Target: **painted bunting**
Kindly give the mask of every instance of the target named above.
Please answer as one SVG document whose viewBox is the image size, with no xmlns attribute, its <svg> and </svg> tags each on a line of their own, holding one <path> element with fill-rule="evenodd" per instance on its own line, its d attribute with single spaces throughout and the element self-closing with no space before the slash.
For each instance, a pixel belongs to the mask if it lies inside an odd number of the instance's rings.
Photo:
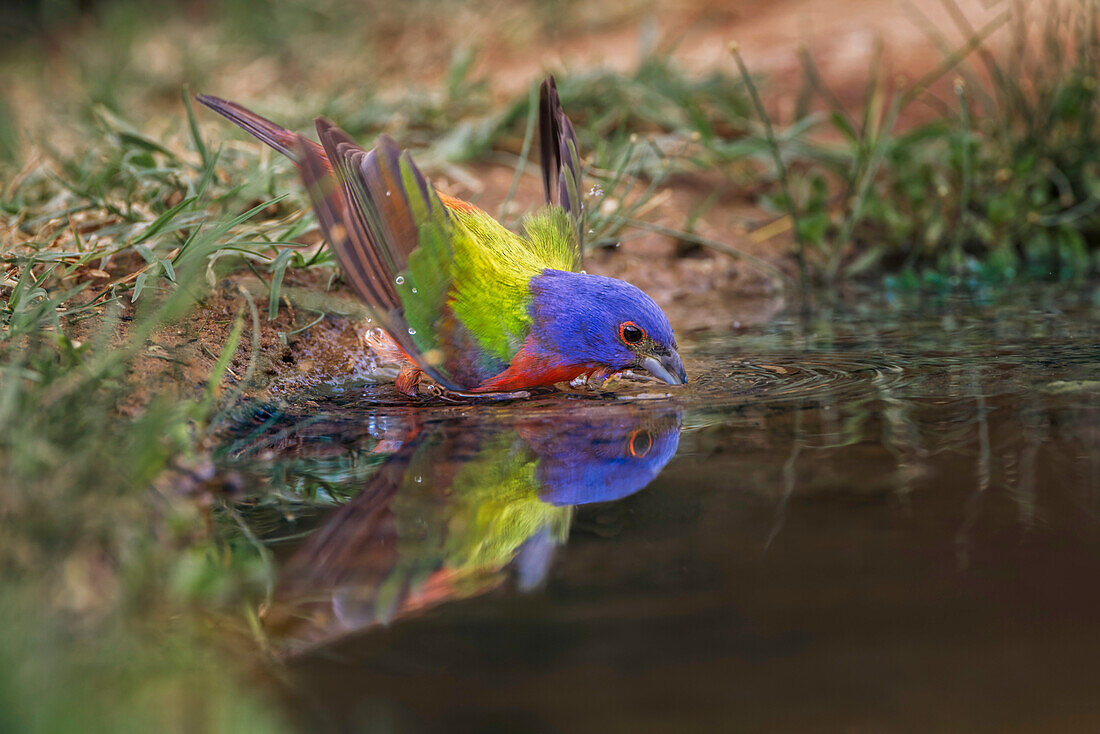
<svg viewBox="0 0 1100 734">
<path fill-rule="evenodd" d="M 398 377 L 398 389 L 416 395 L 425 373 L 443 390 L 457 394 L 513 393 L 570 381 L 581 376 L 599 380 L 628 369 L 642 369 L 671 385 L 685 384 L 686 376 L 671 326 L 661 308 L 640 289 L 621 280 L 582 272 L 585 209 L 582 192 L 582 167 L 573 126 L 561 108 L 553 76 L 541 84 L 539 112 L 540 155 L 546 205 L 523 220 L 519 233 L 510 231 L 478 207 L 434 190 L 411 159 L 388 136 L 380 135 L 373 151 L 364 150 L 329 120 L 316 119 L 320 146 L 234 103 L 200 94 L 196 99 L 296 162 L 324 235 L 333 248 L 346 279 L 370 309 L 407 366 Z"/>
</svg>

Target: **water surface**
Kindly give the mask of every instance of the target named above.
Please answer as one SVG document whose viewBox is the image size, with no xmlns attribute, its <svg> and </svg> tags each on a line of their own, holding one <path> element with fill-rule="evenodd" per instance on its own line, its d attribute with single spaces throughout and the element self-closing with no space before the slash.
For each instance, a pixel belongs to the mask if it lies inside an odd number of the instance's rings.
<svg viewBox="0 0 1100 734">
<path fill-rule="evenodd" d="M 370 386 L 251 410 L 222 449 L 222 464 L 245 488 L 233 507 L 275 555 L 281 573 L 261 620 L 279 666 L 286 666 L 278 695 L 304 731 L 1007 731 L 1093 730 L 1100 726 L 1100 466 L 1100 303 L 1095 290 L 1053 287 L 985 296 L 931 296 L 839 304 L 754 327 L 682 337 L 691 384 L 685 391 L 643 384 L 606 397 L 553 396 L 507 406 L 402 406 Z"/>
</svg>

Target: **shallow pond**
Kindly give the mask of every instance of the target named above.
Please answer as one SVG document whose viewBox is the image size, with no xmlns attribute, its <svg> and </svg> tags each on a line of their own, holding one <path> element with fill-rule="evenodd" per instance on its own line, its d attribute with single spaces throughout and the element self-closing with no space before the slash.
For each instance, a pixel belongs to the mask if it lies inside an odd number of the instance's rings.
<svg viewBox="0 0 1100 734">
<path fill-rule="evenodd" d="M 412 407 L 396 404 L 382 388 L 356 387 L 249 410 L 220 451 L 220 465 L 242 489 L 232 507 L 275 557 L 280 577 L 263 609 L 262 624 L 280 668 L 279 696 L 303 731 L 917 731 L 1094 730 L 1100 723 L 1100 396 L 1100 291 L 1074 286 L 965 297 L 917 297 L 848 303 L 780 316 L 763 325 L 681 337 L 691 384 L 684 391 L 649 385 L 604 397 L 553 396 L 511 405 Z"/>
</svg>

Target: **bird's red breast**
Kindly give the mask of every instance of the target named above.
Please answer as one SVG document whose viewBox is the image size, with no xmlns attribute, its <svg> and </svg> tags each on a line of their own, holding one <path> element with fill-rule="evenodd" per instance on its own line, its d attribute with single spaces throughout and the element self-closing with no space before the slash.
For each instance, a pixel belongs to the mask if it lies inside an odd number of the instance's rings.
<svg viewBox="0 0 1100 734">
<path fill-rule="evenodd" d="M 505 370 L 474 388 L 473 392 L 504 392 L 535 387 L 545 387 L 564 382 L 569 382 L 581 375 L 589 373 L 597 369 L 598 365 L 586 363 L 573 364 L 563 363 L 552 357 L 537 351 L 530 337 L 515 355 Z"/>
</svg>

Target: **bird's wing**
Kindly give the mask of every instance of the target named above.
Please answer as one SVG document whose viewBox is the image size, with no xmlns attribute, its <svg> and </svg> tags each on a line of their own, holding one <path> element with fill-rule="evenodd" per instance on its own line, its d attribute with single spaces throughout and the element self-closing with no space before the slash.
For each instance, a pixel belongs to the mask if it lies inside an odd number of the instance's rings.
<svg viewBox="0 0 1100 734">
<path fill-rule="evenodd" d="M 298 145 L 300 171 L 320 224 L 348 281 L 404 352 L 440 384 L 453 390 L 467 387 L 453 379 L 442 357 L 444 350 L 435 324 L 444 309 L 453 276 L 451 240 L 455 230 L 447 210 L 408 155 L 384 134 L 373 151 L 364 150 L 333 124 L 319 118 L 317 128 L 324 151 L 334 174 L 330 174 L 324 161 L 303 138 Z"/>
<path fill-rule="evenodd" d="M 305 142 L 298 145 L 301 174 L 324 232 L 349 282 L 405 353 L 440 384 L 451 389 L 470 389 L 504 369 L 528 336 L 531 322 L 527 309 L 530 279 L 547 267 L 562 268 L 561 264 L 535 256 L 530 244 L 472 205 L 447 207 L 406 152 L 401 152 L 393 141 L 383 134 L 372 151 L 364 150 L 332 124 L 320 119 L 316 125 L 325 155 L 334 173 L 329 174 L 322 158 Z"/>
<path fill-rule="evenodd" d="M 540 87 L 539 122 L 541 171 L 546 199 L 549 204 L 560 206 L 568 213 L 572 223 L 574 236 L 570 238 L 575 266 L 570 270 L 578 270 L 582 267 L 585 226 L 584 196 L 582 187 L 583 177 L 583 166 L 579 155 L 577 141 L 572 123 L 562 110 L 554 77 L 550 74 Z"/>
</svg>

